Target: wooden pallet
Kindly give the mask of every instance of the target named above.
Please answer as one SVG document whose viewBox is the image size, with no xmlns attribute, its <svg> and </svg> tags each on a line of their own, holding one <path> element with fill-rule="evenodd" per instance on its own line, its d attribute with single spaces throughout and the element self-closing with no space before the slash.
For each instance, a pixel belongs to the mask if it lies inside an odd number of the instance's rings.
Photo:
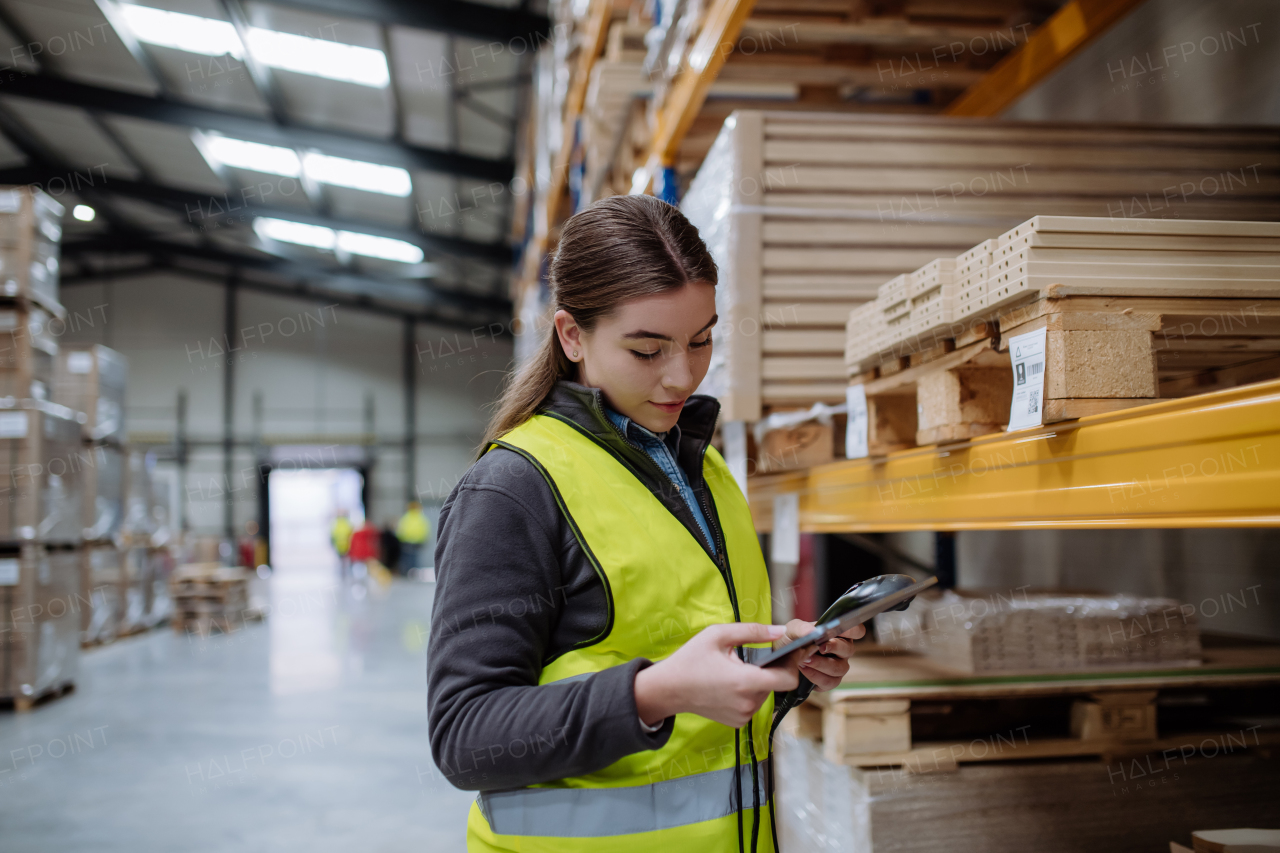
<svg viewBox="0 0 1280 853">
<path fill-rule="evenodd" d="M 1051 286 L 1046 297 L 1005 311 L 992 321 L 972 324 L 956 338 L 943 339 L 928 349 L 893 358 L 852 378 L 850 383 L 864 385 L 868 403 L 868 440 L 872 456 L 912 447 L 959 441 L 1005 429 L 1014 385 L 1008 349 L 1009 338 L 1042 328 L 1047 328 L 1043 423 L 1048 424 L 1280 377 L 1280 299 L 1246 299 L 1074 296 L 1059 297 Z"/>
<path fill-rule="evenodd" d="M 66 682 L 47 689 L 38 695 L 28 696 L 15 696 L 11 699 L 13 710 L 17 713 L 27 713 L 38 707 L 58 699 L 75 691 L 75 682 Z"/>
<path fill-rule="evenodd" d="M 792 732 L 821 742 L 828 761 L 861 767 L 901 767 L 909 773 L 945 771 L 963 763 L 1088 756 L 1112 757 L 1138 753 L 1157 753 L 1221 733 L 1162 730 L 1157 702 L 1161 696 L 1186 695 L 1187 691 L 1213 691 L 1222 696 L 1274 697 L 1280 686 L 1280 645 L 1254 644 L 1206 647 L 1201 667 L 1183 669 L 1102 671 L 1033 676 L 970 676 L 915 655 L 874 653 L 854 657 L 848 677 L 834 692 L 817 694 L 793 713 Z M 1280 745 L 1280 730 L 1251 732 L 1248 746 Z"/>
</svg>

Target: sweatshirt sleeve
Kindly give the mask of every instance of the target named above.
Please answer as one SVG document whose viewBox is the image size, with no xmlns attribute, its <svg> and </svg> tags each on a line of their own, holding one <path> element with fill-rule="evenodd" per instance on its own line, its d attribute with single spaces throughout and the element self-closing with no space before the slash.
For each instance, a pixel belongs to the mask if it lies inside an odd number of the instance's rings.
<svg viewBox="0 0 1280 853">
<path fill-rule="evenodd" d="M 587 678 L 539 686 L 538 680 L 552 632 L 569 600 L 561 576 L 560 516 L 549 488 L 530 463 L 506 451 L 493 451 L 505 457 L 504 467 L 525 466 L 522 478 L 465 478 L 442 507 L 435 562 L 437 578 L 427 658 L 429 733 L 434 760 L 444 776 L 458 788 L 482 791 L 516 788 L 596 771 L 634 752 L 659 749 L 669 738 L 674 722 L 668 718 L 657 732 L 646 733 L 636 712 L 634 675 L 651 662 L 639 659 L 598 672 Z"/>
</svg>

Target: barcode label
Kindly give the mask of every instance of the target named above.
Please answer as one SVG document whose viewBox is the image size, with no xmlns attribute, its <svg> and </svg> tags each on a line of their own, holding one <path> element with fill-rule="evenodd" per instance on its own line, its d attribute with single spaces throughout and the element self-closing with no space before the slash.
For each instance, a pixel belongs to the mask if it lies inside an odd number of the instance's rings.
<svg viewBox="0 0 1280 853">
<path fill-rule="evenodd" d="M 1035 362 L 1030 365 L 1030 371 L 1033 376 L 1042 372 L 1044 367 L 1043 362 Z"/>
</svg>

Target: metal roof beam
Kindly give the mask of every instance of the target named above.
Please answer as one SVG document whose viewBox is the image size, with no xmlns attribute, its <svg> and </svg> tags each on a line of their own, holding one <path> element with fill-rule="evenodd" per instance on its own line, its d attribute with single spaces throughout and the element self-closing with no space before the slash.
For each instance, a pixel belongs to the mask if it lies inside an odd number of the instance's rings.
<svg viewBox="0 0 1280 853">
<path fill-rule="evenodd" d="M 38 74 L 29 74 L 5 81 L 1 94 L 34 99 L 98 112 L 113 113 L 167 124 L 214 130 L 230 136 L 287 147 L 305 147 L 318 149 L 332 155 L 405 168 L 426 170 L 506 183 L 514 173 L 514 161 L 509 158 L 494 159 L 332 130 L 294 124 L 279 126 L 269 119 L 161 98 L 155 98 Z"/>
<path fill-rule="evenodd" d="M 77 193 L 113 194 L 151 203 L 182 214 L 193 229 L 206 232 L 238 222 L 245 215 L 281 218 L 341 230 L 353 231 L 391 238 L 417 245 L 426 252 L 464 257 L 505 265 L 512 261 L 512 250 L 503 243 L 481 243 L 455 237 L 431 235 L 405 229 L 394 229 L 367 222 L 341 219 L 316 214 L 295 208 L 264 203 L 263 198 L 269 194 L 259 187 L 249 186 L 238 192 L 229 190 L 217 195 L 179 189 L 143 181 L 131 181 L 90 170 L 82 172 L 45 165 L 0 169 L 0 184 L 35 184 L 58 196 L 65 191 Z M 60 182 L 55 189 L 53 181 Z"/>
<path fill-rule="evenodd" d="M 483 40 L 510 43 L 510 49 L 528 51 L 548 43 L 551 31 L 550 22 L 546 15 L 530 12 L 523 8 L 509 9 L 462 0 L 448 0 L 444 2 L 426 2 L 419 0 L 272 0 L 273 5 L 348 18 L 371 20 L 383 24 L 431 30 Z"/>
<path fill-rule="evenodd" d="M 111 235 L 67 242 L 63 246 L 63 256 L 85 267 L 92 268 L 85 258 L 122 255 L 126 256 L 149 255 L 154 262 L 173 264 L 178 258 L 224 264 L 237 270 L 261 272 L 297 280 L 306 284 L 328 282 L 340 292 L 359 292 L 371 297 L 421 304 L 425 296 L 425 307 L 448 305 L 456 309 L 476 313 L 475 323 L 500 322 L 510 315 L 511 305 L 508 300 L 439 289 L 419 279 L 389 279 L 373 275 L 347 272 L 301 261 L 274 257 L 241 255 L 211 244 L 193 246 L 168 243 L 145 235 L 116 233 Z"/>
</svg>

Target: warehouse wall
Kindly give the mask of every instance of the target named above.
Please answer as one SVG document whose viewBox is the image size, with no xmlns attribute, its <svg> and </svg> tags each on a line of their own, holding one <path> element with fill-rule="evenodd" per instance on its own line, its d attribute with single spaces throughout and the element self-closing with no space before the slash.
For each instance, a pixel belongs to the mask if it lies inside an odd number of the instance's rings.
<svg viewBox="0 0 1280 853">
<path fill-rule="evenodd" d="M 254 396 L 262 395 L 262 434 L 272 442 L 326 446 L 351 444 L 364 431 L 365 395 L 372 395 L 375 432 L 381 445 L 371 477 L 371 515 L 378 523 L 402 513 L 405 490 L 403 354 L 403 326 L 399 320 L 353 309 L 333 307 L 240 289 L 237 296 L 237 329 L 248 329 L 234 354 L 234 435 L 244 441 L 254 436 Z M 64 288 L 63 300 L 73 317 L 62 340 L 69 343 L 103 343 L 129 357 L 127 429 L 136 438 L 152 432 L 170 436 L 175 431 L 178 390 L 187 390 L 189 435 L 194 443 L 185 481 L 180 488 L 190 529 L 199 533 L 221 533 L 225 503 L 232 503 L 237 530 L 258 515 L 253 448 L 237 447 L 233 455 L 233 478 L 226 482 L 222 449 L 225 291 L 220 285 L 165 274 Z M 512 350 L 508 342 L 475 338 L 470 332 L 419 325 L 417 332 L 417 441 L 416 490 L 426 505 L 438 505 L 469 465 Z"/>
<path fill-rule="evenodd" d="M 1148 0 L 1006 111 L 1002 118 L 1029 120 L 1098 121 L 1208 124 L 1280 124 L 1280 4 L 1270 0 Z"/>
</svg>

